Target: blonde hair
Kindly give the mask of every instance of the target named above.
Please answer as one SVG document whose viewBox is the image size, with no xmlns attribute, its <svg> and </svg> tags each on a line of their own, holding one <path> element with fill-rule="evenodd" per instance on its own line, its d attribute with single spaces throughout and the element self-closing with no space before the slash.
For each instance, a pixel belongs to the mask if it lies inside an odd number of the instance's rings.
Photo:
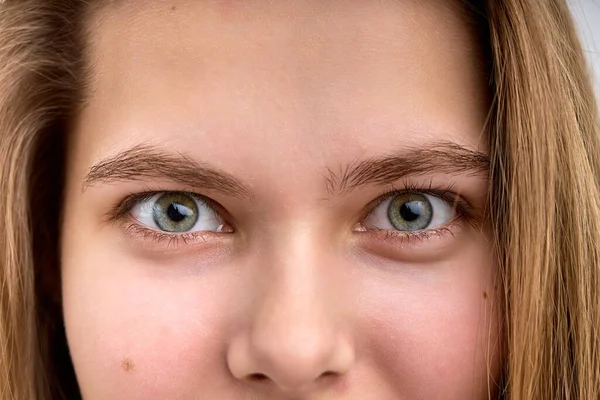
<svg viewBox="0 0 600 400">
<path fill-rule="evenodd" d="M 598 114 L 580 45 L 565 0 L 467 1 L 484 41 L 490 71 L 490 84 L 493 97 L 488 129 L 491 146 L 490 218 L 495 233 L 503 282 L 506 343 L 506 357 L 503 396 L 510 399 L 600 399 L 600 151 Z M 0 9 L 0 399 L 76 398 L 77 386 L 69 359 L 60 310 L 59 234 L 65 139 L 71 119 L 83 99 L 85 76 L 83 23 L 88 6 L 85 0 L 5 0 Z"/>
</svg>

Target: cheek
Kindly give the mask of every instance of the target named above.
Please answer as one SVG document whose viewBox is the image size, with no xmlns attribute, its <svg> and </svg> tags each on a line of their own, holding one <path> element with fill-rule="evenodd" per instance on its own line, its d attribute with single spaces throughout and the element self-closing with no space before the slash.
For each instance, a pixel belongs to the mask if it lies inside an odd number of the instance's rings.
<svg viewBox="0 0 600 400">
<path fill-rule="evenodd" d="M 229 323 L 227 313 L 234 307 L 227 307 L 229 301 L 222 293 L 233 293 L 223 288 L 229 284 L 215 271 L 206 271 L 202 279 L 196 275 L 177 276 L 172 274 L 168 278 L 155 266 L 108 251 L 98 251 L 94 257 L 74 252 L 63 263 L 63 297 L 66 329 L 71 353 L 80 385 L 91 396 L 85 398 L 191 398 L 206 381 L 214 385 L 223 375 L 223 332 Z M 214 275 L 207 279 L 206 274 Z"/>
<path fill-rule="evenodd" d="M 499 320 L 499 290 L 495 286 L 495 273 L 491 260 L 480 250 L 485 246 L 464 251 L 458 256 L 439 264 L 422 266 L 408 273 L 397 273 L 393 279 L 367 279 L 359 305 L 363 332 L 361 336 L 370 339 L 364 346 L 374 365 L 379 366 L 389 382 L 397 387 L 397 391 L 411 394 L 410 398 L 442 398 L 447 399 L 488 398 L 488 383 L 492 386 L 499 376 L 500 368 L 499 345 L 502 341 Z"/>
</svg>

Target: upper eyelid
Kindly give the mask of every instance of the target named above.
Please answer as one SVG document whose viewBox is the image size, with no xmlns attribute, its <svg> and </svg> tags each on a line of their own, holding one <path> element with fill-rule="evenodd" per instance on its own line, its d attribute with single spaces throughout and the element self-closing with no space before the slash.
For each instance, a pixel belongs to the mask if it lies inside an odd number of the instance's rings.
<svg viewBox="0 0 600 400">
<path fill-rule="evenodd" d="M 206 205 L 214 212 L 223 218 L 223 214 L 228 215 L 224 207 L 214 200 L 210 198 L 193 192 L 172 190 L 148 190 L 148 191 L 130 194 L 113 208 L 109 216 L 109 221 L 115 221 L 120 219 L 129 214 L 136 205 L 153 197 L 160 194 L 179 193 L 183 193 L 192 197 Z"/>
<path fill-rule="evenodd" d="M 426 194 L 437 197 L 451 205 L 458 213 L 465 214 L 471 212 L 471 206 L 469 202 L 465 200 L 459 195 L 453 192 L 451 186 L 447 188 L 437 188 L 432 186 L 419 188 L 418 186 L 411 184 L 407 184 L 406 188 L 400 189 L 393 189 L 381 195 L 370 202 L 362 212 L 357 222 L 362 222 L 372 214 L 376 208 L 388 200 L 396 196 L 409 193 Z"/>
</svg>

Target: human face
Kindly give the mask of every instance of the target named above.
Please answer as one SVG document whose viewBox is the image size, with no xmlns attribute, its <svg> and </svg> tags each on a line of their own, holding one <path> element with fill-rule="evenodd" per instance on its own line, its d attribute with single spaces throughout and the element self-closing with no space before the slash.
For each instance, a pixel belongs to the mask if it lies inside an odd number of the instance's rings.
<svg viewBox="0 0 600 400">
<path fill-rule="evenodd" d="M 69 139 L 68 172 L 62 231 L 62 285 L 66 334 L 79 385 L 85 399 L 484 399 L 499 375 L 499 328 L 492 243 L 484 219 L 488 181 L 486 140 L 482 132 L 488 104 L 483 70 L 475 36 L 457 6 L 445 1 L 167 1 L 110 3 L 91 18 L 88 60 L 92 70 L 87 102 Z"/>
</svg>

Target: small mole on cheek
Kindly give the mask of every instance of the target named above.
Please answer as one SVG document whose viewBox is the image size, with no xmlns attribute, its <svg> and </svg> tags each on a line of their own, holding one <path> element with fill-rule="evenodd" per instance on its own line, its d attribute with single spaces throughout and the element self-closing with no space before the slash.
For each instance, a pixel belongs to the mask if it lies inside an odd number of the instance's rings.
<svg viewBox="0 0 600 400">
<path fill-rule="evenodd" d="M 131 359 L 127 358 L 125 358 L 124 360 L 123 358 L 121 365 L 122 369 L 126 372 L 130 372 L 134 370 L 135 367 Z"/>
<path fill-rule="evenodd" d="M 484 290 L 483 294 L 483 298 L 486 299 L 487 299 L 487 294 Z"/>
<path fill-rule="evenodd" d="M 173 11 L 177 10 L 176 9 L 176 6 L 172 6 L 171 9 Z"/>
</svg>

